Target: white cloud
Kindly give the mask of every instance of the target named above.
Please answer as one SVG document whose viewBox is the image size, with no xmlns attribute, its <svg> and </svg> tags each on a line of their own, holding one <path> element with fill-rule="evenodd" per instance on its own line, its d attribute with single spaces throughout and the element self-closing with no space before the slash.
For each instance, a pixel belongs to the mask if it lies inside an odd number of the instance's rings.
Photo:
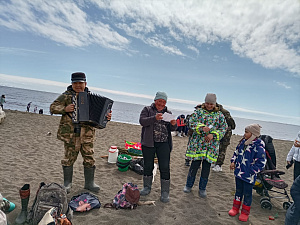
<svg viewBox="0 0 300 225">
<path fill-rule="evenodd" d="M 128 48 L 130 41 L 110 28 L 110 26 L 99 21 L 94 22 L 90 20 L 87 14 L 71 1 L 64 1 L 54 0 L 50 1 L 32 0 L 23 0 L 25 1 L 12 0 L 12 4 L 6 3 L 4 2 L 0 3 L 0 12 L 1 16 L 0 21 L 0 25 L 7 27 L 7 28 L 19 31 L 28 31 L 40 35 L 67 46 L 76 47 L 86 46 L 92 44 L 98 44 L 106 48 L 110 48 L 118 50 L 123 50 Z"/>
<path fill-rule="evenodd" d="M 162 1 L 152 0 L 94 0 L 88 1 L 80 0 L 76 1 L 60 0 L 45 1 L 39 0 L 12 0 L 11 3 L 5 2 L 0 2 L 0 25 L 18 31 L 26 31 L 34 33 L 71 47 L 80 47 L 95 44 L 105 47 L 123 51 L 130 48 L 131 38 L 136 38 L 153 47 L 159 48 L 166 53 L 182 56 L 187 56 L 183 48 L 194 50 L 190 46 L 200 46 L 204 43 L 211 44 L 218 42 L 230 43 L 233 52 L 239 56 L 250 58 L 253 62 L 268 68 L 279 68 L 300 76 L 299 51 L 294 47 L 300 44 L 300 3 L 296 0 L 266 0 L 262 1 L 256 0 L 241 1 L 231 0 L 222 1 L 212 0 L 200 1 L 166 0 Z M 93 15 L 100 15 L 92 18 L 89 10 L 93 10 Z M 108 13 L 103 16 L 103 12 Z"/>
<path fill-rule="evenodd" d="M 274 83 L 276 83 L 278 85 L 287 89 L 291 89 L 292 87 L 287 85 L 285 82 L 274 81 Z"/>
<path fill-rule="evenodd" d="M 28 53 L 34 53 L 45 54 L 46 52 L 39 51 L 27 49 L 18 48 L 14 48 L 0 47 L 0 53 L 5 53 L 3 54 L 7 53 L 17 55 L 26 55 Z"/>
<path fill-rule="evenodd" d="M 176 40 L 188 40 L 200 43 L 211 43 L 224 41 L 232 43 L 232 50 L 238 55 L 252 59 L 256 63 L 268 68 L 279 68 L 300 75 L 300 58 L 299 53 L 293 49 L 293 44 L 299 44 L 300 30 L 300 6 L 299 1 L 293 0 L 271 0 L 259 1 L 255 0 L 245 1 L 237 1 L 233 0 L 221 1 L 176 1 L 172 0 L 156 1 L 129 1 L 119 0 L 105 1 L 96 0 L 94 1 L 100 8 L 112 11 L 117 18 L 123 21 L 129 31 L 128 35 L 142 38 L 142 34 L 149 35 L 154 32 L 154 28 L 156 34 L 161 32 L 162 28 L 169 30 L 168 35 Z M 168 45 L 168 42 L 163 45 L 156 45 L 164 50 L 164 45 Z M 149 27 L 151 23 L 151 29 L 140 29 Z M 139 26 L 135 26 L 138 20 Z"/>
<path fill-rule="evenodd" d="M 189 45 L 188 44 L 187 48 L 195 52 L 196 52 L 196 53 L 198 56 L 200 52 L 196 47 Z"/>
</svg>

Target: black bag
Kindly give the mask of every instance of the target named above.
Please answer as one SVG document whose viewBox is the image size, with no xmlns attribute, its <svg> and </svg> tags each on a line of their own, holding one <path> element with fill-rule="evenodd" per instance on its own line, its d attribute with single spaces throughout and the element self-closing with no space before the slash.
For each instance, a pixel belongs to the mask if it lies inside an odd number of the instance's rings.
<svg viewBox="0 0 300 225">
<path fill-rule="evenodd" d="M 131 160 L 129 166 L 129 168 L 135 172 L 140 175 L 143 175 L 144 173 L 144 160 L 142 157 L 141 159 Z"/>
</svg>

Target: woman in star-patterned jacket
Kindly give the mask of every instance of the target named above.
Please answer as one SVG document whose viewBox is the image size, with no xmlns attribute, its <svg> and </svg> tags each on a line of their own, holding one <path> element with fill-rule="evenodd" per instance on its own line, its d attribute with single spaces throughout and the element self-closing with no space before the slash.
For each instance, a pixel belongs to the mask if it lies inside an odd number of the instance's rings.
<svg viewBox="0 0 300 225">
<path fill-rule="evenodd" d="M 247 221 L 249 216 L 252 200 L 252 189 L 254 184 L 255 184 L 257 173 L 261 172 L 265 166 L 267 160 L 265 155 L 264 142 L 259 138 L 260 134 L 260 129 L 261 127 L 257 124 L 251 124 L 245 128 L 245 133 L 243 138 L 238 144 L 231 160 L 230 170 L 234 170 L 235 179 L 236 183 L 236 189 L 235 198 L 233 204 L 233 208 L 229 212 L 229 216 L 234 216 L 238 214 L 241 203 L 243 198 L 243 204 L 239 221 Z"/>
</svg>

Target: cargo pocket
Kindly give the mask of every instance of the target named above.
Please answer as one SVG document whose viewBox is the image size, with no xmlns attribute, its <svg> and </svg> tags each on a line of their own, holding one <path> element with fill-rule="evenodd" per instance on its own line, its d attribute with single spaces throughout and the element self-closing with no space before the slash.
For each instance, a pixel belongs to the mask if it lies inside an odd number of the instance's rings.
<svg viewBox="0 0 300 225">
<path fill-rule="evenodd" d="M 73 136 L 73 127 L 72 127 L 68 124 L 62 124 L 64 125 L 60 125 L 59 128 L 57 135 L 57 137 L 58 139 L 63 141 L 67 143 L 71 143 L 70 142 Z"/>
<path fill-rule="evenodd" d="M 87 126 L 83 126 L 81 130 L 81 142 L 84 143 L 93 143 L 95 140 L 95 128 Z"/>
</svg>

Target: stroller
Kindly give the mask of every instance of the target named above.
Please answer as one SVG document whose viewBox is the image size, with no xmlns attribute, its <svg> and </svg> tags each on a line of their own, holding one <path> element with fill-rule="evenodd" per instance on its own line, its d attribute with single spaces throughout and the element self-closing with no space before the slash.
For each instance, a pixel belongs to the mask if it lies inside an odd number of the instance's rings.
<svg viewBox="0 0 300 225">
<path fill-rule="evenodd" d="M 290 207 L 292 203 L 286 189 L 289 186 L 279 176 L 285 174 L 285 172 L 276 169 L 276 156 L 274 147 L 272 142 L 272 138 L 267 135 L 261 135 L 261 139 L 265 142 L 265 146 L 267 161 L 265 168 L 266 169 L 257 174 L 257 179 L 253 188 L 258 194 L 262 196 L 260 200 L 261 208 L 272 210 L 272 205 L 271 200 L 272 198 L 283 199 L 287 199 L 287 201 L 283 202 L 283 207 L 286 211 Z M 277 194 L 275 196 L 268 194 L 272 192 Z M 281 189 L 281 191 L 273 190 L 273 188 Z M 279 194 L 282 195 L 284 196 L 279 196 Z"/>
</svg>

